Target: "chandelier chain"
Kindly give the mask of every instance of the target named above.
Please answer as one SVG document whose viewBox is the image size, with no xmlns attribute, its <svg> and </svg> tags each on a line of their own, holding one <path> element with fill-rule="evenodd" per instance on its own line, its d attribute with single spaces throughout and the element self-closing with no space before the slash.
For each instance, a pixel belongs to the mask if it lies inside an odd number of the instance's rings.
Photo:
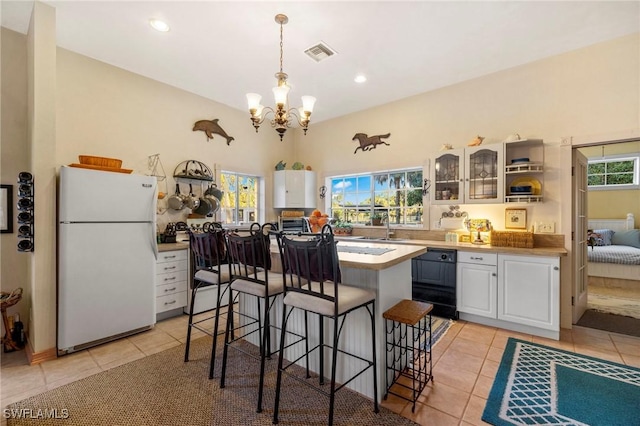
<svg viewBox="0 0 640 426">
<path fill-rule="evenodd" d="M 283 73 L 283 25 L 281 21 L 280 26 L 280 73 Z"/>
</svg>

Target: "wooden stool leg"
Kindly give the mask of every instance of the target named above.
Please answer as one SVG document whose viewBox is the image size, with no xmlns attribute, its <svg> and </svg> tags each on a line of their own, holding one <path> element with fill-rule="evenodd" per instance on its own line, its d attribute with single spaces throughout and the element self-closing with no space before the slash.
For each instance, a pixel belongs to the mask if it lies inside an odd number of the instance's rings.
<svg viewBox="0 0 640 426">
<path fill-rule="evenodd" d="M 5 345 L 5 348 L 9 348 L 13 350 L 17 350 L 20 349 L 16 343 L 14 342 L 12 338 L 7 315 L 6 308 L 2 308 L 1 311 L 3 322 L 5 329 L 5 335 L 1 338 L 1 343 Z"/>
</svg>

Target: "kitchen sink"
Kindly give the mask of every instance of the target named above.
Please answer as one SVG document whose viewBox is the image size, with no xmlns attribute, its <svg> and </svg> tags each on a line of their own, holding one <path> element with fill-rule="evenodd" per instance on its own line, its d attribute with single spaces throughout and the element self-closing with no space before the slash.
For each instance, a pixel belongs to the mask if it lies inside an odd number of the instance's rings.
<svg viewBox="0 0 640 426">
<path fill-rule="evenodd" d="M 382 237 L 361 237 L 360 240 L 375 241 L 379 241 L 398 242 L 407 241 L 407 239 L 397 238 L 392 237 L 388 238 Z"/>
</svg>

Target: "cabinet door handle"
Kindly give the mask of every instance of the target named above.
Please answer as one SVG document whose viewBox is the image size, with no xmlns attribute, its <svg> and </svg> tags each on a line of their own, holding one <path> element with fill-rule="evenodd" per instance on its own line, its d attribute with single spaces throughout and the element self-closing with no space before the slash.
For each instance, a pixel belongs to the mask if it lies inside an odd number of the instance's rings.
<svg viewBox="0 0 640 426">
<path fill-rule="evenodd" d="M 165 289 L 164 292 L 166 292 L 175 291 L 176 289 L 176 287 L 174 287 L 170 289 Z"/>
<path fill-rule="evenodd" d="M 174 300 L 170 302 L 166 302 L 163 304 L 168 305 L 175 304 L 176 302 L 176 300 Z"/>
<path fill-rule="evenodd" d="M 176 266 L 173 266 L 169 267 L 164 267 L 164 270 L 169 270 L 176 269 Z"/>
<path fill-rule="evenodd" d="M 164 278 L 164 281 L 171 281 L 176 279 L 176 277 L 174 276 L 172 277 L 168 277 Z"/>
<path fill-rule="evenodd" d="M 492 273 L 492 277 L 493 275 L 494 277 L 498 275 L 496 273 Z"/>
<path fill-rule="evenodd" d="M 558 271 L 556 270 L 559 270 L 559 268 L 560 267 L 556 266 L 555 265 L 554 270 Z"/>
</svg>

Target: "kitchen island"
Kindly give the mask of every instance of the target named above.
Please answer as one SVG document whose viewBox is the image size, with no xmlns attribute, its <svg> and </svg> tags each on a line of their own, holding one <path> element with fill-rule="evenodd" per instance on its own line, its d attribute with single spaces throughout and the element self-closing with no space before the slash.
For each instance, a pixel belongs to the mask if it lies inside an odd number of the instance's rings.
<svg viewBox="0 0 640 426">
<path fill-rule="evenodd" d="M 386 338 L 385 325 L 382 314 L 402 299 L 411 299 L 412 290 L 411 267 L 411 259 L 426 252 L 426 247 L 415 245 L 402 245 L 390 243 L 383 243 L 372 245 L 367 242 L 349 241 L 339 241 L 338 250 L 343 284 L 370 289 L 376 292 L 375 316 L 376 326 L 376 347 L 378 386 L 378 399 L 381 400 L 385 392 L 386 356 L 385 344 Z M 364 308 L 348 314 L 340 339 L 340 349 L 367 359 L 371 359 L 371 328 L 368 314 Z M 352 376 L 354 371 L 360 370 L 364 365 L 339 353 L 336 381 L 342 383 Z M 368 371 L 346 385 L 351 389 L 373 399 L 373 374 Z M 304 317 L 301 311 L 296 310 L 289 322 L 289 331 L 300 333 L 304 331 Z M 315 345 L 318 341 L 318 315 L 309 315 L 310 344 Z M 282 298 L 278 297 L 273 309 L 271 319 L 273 324 L 280 324 L 282 316 Z M 284 355 L 286 359 L 297 359 L 303 352 L 304 344 L 300 343 L 286 350 Z M 255 301 L 249 298 L 245 301 L 241 300 L 239 310 L 255 314 Z M 272 270 L 281 271 L 278 250 L 274 240 L 271 249 L 274 261 Z M 331 342 L 332 332 L 331 320 L 326 320 L 324 342 Z M 317 351 L 310 357 L 312 369 L 316 370 L 318 363 Z M 280 338 L 279 332 L 272 333 L 272 341 L 275 348 Z M 325 372 L 330 371 L 330 354 L 325 355 Z"/>
</svg>

